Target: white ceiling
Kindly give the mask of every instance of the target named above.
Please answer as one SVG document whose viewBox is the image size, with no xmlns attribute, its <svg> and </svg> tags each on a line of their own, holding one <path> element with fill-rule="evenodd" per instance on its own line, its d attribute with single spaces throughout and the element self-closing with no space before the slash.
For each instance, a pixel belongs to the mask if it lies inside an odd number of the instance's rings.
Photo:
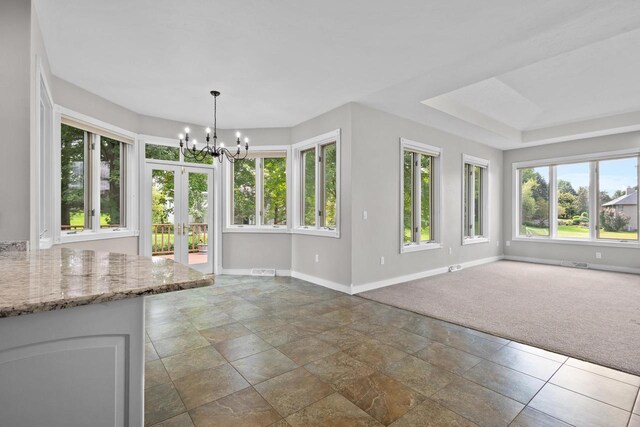
<svg viewBox="0 0 640 427">
<path fill-rule="evenodd" d="M 479 2 L 475 0 L 375 0 L 270 1 L 150 0 L 34 0 L 53 73 L 59 77 L 138 113 L 186 122 L 210 124 L 211 107 L 209 89 L 220 89 L 219 126 L 226 128 L 242 128 L 292 126 L 352 100 L 502 148 L 521 146 L 519 131 L 640 109 L 638 47 L 640 22 L 640 2 L 632 0 L 494 0 Z M 495 126 L 482 126 L 420 102 L 445 94 L 446 102 L 489 119 Z M 495 131 L 502 126 L 516 133 Z"/>
</svg>

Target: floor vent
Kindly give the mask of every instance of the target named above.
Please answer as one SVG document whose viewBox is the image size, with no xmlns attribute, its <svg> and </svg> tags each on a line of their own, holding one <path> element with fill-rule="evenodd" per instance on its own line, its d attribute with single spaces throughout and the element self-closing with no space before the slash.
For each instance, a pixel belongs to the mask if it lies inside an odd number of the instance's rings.
<svg viewBox="0 0 640 427">
<path fill-rule="evenodd" d="M 581 268 L 585 269 L 589 268 L 589 267 L 588 263 L 582 262 L 562 261 L 561 264 L 561 266 L 576 268 Z"/>
<path fill-rule="evenodd" d="M 462 270 L 462 266 L 459 264 L 455 265 L 448 266 L 449 272 L 454 272 Z"/>
<path fill-rule="evenodd" d="M 252 269 L 251 274 L 253 276 L 268 276 L 273 277 L 277 274 L 275 269 Z"/>
</svg>

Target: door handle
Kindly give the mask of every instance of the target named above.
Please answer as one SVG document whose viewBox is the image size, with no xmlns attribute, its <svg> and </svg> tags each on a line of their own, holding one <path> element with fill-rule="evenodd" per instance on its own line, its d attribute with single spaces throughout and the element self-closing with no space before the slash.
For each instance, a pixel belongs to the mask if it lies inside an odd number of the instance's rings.
<svg viewBox="0 0 640 427">
<path fill-rule="evenodd" d="M 181 228 L 179 224 L 176 225 L 178 226 L 174 226 L 175 230 L 175 234 L 178 235 L 182 234 L 181 233 Z"/>
<path fill-rule="evenodd" d="M 186 223 L 183 223 L 183 235 L 188 235 L 188 227 Z"/>
</svg>

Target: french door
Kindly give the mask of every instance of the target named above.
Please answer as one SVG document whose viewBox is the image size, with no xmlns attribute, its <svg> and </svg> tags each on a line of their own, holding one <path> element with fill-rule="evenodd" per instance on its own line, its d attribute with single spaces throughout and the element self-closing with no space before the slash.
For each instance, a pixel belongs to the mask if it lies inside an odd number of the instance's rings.
<svg viewBox="0 0 640 427">
<path fill-rule="evenodd" d="M 213 253 L 214 248 L 213 227 L 213 169 L 206 167 L 176 165 L 147 162 L 145 180 L 147 190 L 144 205 L 146 222 L 144 254 L 172 259 L 203 272 L 212 274 L 214 266 Z"/>
</svg>

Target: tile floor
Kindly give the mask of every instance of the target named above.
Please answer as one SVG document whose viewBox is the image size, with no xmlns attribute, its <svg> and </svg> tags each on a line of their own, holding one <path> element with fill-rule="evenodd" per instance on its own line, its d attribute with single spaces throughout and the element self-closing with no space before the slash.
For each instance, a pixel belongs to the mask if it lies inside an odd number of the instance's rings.
<svg viewBox="0 0 640 427">
<path fill-rule="evenodd" d="M 295 279 L 217 276 L 215 286 L 147 297 L 146 327 L 145 418 L 146 426 L 381 426 L 581 426 L 640 427 L 640 378 L 353 296 L 346 295 Z"/>
</svg>

